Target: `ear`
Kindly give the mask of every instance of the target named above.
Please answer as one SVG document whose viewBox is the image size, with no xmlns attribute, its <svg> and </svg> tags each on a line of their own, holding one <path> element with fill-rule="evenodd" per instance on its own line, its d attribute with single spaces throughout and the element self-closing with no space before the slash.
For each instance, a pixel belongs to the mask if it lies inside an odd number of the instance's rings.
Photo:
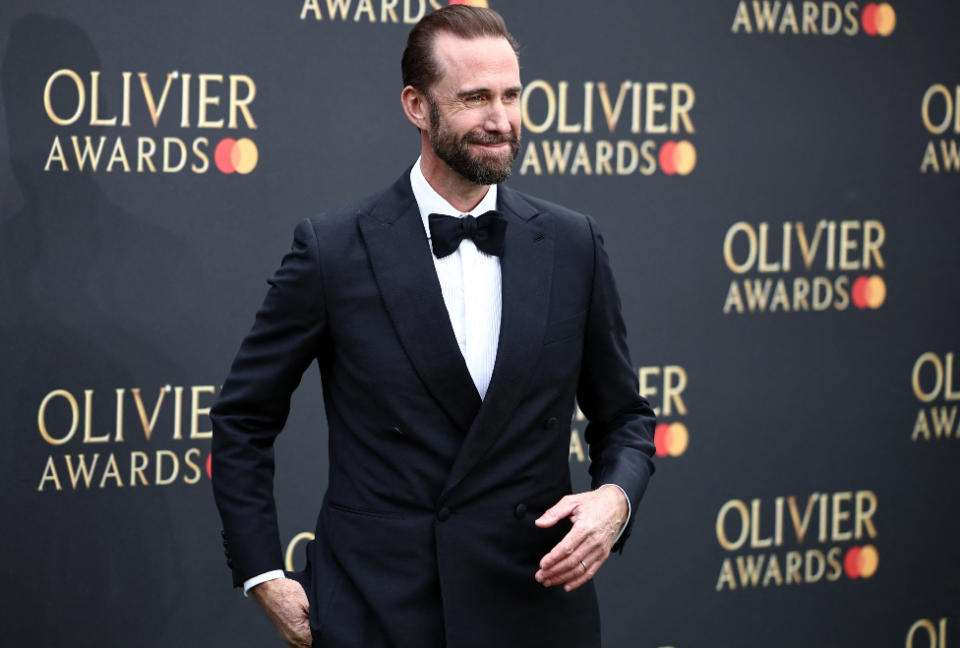
<svg viewBox="0 0 960 648">
<path fill-rule="evenodd" d="M 422 131 L 428 131 L 430 126 L 429 105 L 425 95 L 412 86 L 407 85 L 403 90 L 401 96 L 401 101 L 405 115 L 410 122 Z"/>
</svg>

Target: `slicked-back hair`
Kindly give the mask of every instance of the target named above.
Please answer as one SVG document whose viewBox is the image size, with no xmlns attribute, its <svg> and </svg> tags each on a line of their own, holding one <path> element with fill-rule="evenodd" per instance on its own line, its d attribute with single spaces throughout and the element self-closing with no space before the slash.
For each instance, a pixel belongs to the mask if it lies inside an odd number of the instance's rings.
<svg viewBox="0 0 960 648">
<path fill-rule="evenodd" d="M 474 7 L 466 5 L 450 5 L 428 14 L 416 24 L 410 32 L 402 58 L 402 75 L 404 87 L 411 86 L 428 95 L 433 85 L 443 74 L 442 64 L 434 54 L 433 44 L 437 34 L 445 32 L 464 39 L 472 39 L 484 37 L 497 37 L 506 39 L 518 56 L 520 48 L 513 36 L 509 33 L 501 16 L 491 9 Z"/>
</svg>

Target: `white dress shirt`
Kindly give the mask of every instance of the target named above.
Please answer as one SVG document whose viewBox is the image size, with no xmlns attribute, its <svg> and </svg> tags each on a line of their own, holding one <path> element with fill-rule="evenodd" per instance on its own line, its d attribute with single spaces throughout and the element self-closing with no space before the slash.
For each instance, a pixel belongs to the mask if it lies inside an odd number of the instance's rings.
<svg viewBox="0 0 960 648">
<path fill-rule="evenodd" d="M 446 307 L 457 342 L 481 399 L 485 397 L 491 378 L 498 348 L 502 302 L 500 258 L 479 251 L 472 240 L 464 239 L 455 252 L 440 259 L 433 255 L 428 215 L 435 213 L 458 217 L 467 216 L 454 207 L 430 186 L 423 174 L 418 160 L 410 172 L 411 185 L 422 219 Z M 469 214 L 477 217 L 497 207 L 497 185 L 492 185 L 483 198 Z"/>
<path fill-rule="evenodd" d="M 494 367 L 498 346 L 502 310 L 501 269 L 499 258 L 479 251 L 471 239 L 464 239 L 455 252 L 439 260 L 432 252 L 429 224 L 429 215 L 433 213 L 462 217 L 466 215 L 455 208 L 429 184 L 422 172 L 419 158 L 410 173 L 411 186 L 424 226 L 428 248 L 433 259 L 445 304 L 457 342 L 481 399 L 486 395 Z M 492 185 L 484 197 L 469 214 L 477 217 L 497 207 L 498 185 Z M 245 595 L 252 587 L 266 581 L 284 577 L 284 570 L 273 570 L 246 580 L 243 585 Z M 622 491 L 628 504 L 627 520 L 630 520 L 630 502 L 621 486 L 609 483 Z M 619 540 L 626 525 L 625 521 L 617 536 Z"/>
</svg>

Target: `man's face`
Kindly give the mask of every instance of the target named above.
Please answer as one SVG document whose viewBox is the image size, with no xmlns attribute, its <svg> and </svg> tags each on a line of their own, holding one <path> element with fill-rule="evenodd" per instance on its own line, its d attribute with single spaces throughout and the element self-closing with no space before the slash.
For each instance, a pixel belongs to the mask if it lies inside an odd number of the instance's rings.
<svg viewBox="0 0 960 648">
<path fill-rule="evenodd" d="M 434 152 L 452 169 L 471 182 L 481 185 L 501 183 L 509 177 L 513 162 L 519 151 L 521 118 L 520 109 L 521 89 L 517 59 L 509 43 L 503 38 L 483 38 L 466 40 L 442 33 L 435 38 L 434 51 L 442 66 L 443 74 L 427 95 L 430 111 L 429 141 Z"/>
</svg>

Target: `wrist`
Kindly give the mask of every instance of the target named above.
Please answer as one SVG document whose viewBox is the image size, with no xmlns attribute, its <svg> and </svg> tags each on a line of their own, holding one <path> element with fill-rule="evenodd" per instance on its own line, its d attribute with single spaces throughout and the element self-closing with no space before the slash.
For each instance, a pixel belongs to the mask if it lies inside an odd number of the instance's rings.
<svg viewBox="0 0 960 648">
<path fill-rule="evenodd" d="M 271 594 L 283 587 L 283 583 L 286 579 L 285 575 L 280 577 L 264 581 L 253 586 L 246 593 L 251 596 L 258 602 L 262 602 L 263 599 L 271 596 Z"/>
<path fill-rule="evenodd" d="M 615 484 L 604 484 L 596 490 L 603 492 L 610 499 L 618 513 L 621 524 L 626 521 L 630 507 L 629 502 L 624 491 L 620 487 Z"/>
</svg>

